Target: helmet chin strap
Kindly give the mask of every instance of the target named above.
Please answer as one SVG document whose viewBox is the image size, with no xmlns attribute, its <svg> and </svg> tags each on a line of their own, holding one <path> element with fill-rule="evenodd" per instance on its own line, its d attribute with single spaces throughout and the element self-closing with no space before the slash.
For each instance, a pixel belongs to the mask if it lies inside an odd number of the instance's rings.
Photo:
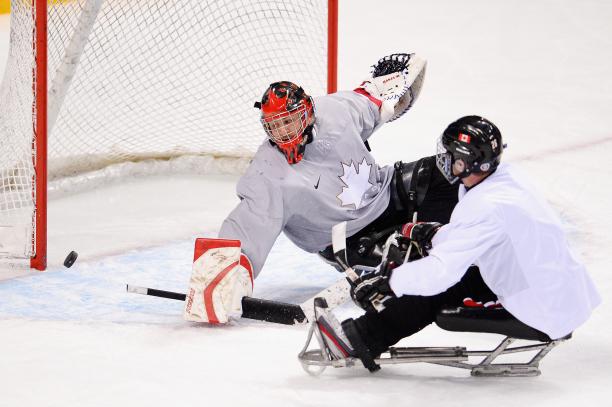
<svg viewBox="0 0 612 407">
<path fill-rule="evenodd" d="M 492 174 L 495 172 L 496 168 L 491 169 L 493 170 L 487 171 L 471 171 L 466 168 L 466 169 L 462 171 L 459 175 L 454 175 L 461 180 L 465 179 L 466 178 L 471 175 L 483 175 L 483 177 L 479 179 L 474 183 L 469 185 L 469 186 L 464 183 L 466 190 L 469 190 L 478 185 Z"/>
</svg>

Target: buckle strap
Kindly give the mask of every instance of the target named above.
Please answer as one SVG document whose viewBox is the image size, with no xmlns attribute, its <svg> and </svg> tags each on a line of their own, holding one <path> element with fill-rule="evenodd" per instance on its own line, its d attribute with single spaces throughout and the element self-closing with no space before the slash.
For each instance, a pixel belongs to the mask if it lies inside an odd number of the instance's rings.
<svg viewBox="0 0 612 407">
<path fill-rule="evenodd" d="M 393 182 L 395 185 L 394 189 L 397 197 L 396 204 L 399 204 L 398 209 L 403 209 L 412 213 L 421 205 L 424 200 L 428 190 L 435 161 L 435 157 L 425 157 L 415 162 L 407 163 L 399 161 L 394 164 L 394 177 Z"/>
</svg>

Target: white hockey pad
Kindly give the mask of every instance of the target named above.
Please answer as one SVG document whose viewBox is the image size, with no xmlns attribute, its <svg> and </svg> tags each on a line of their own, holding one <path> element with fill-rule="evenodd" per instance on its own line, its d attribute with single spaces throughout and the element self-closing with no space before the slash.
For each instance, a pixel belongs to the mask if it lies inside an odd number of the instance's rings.
<svg viewBox="0 0 612 407">
<path fill-rule="evenodd" d="M 183 316 L 187 321 L 204 322 L 215 324 L 226 323 L 232 318 L 240 318 L 242 314 L 242 297 L 252 295 L 253 285 L 253 278 L 252 267 L 246 255 L 241 254 L 240 241 L 236 240 L 212 239 L 198 238 L 195 243 L 194 258 L 191 278 L 189 283 Z"/>
<path fill-rule="evenodd" d="M 410 54 L 410 58 L 405 69 L 388 74 L 366 79 L 356 90 L 363 89 L 380 108 L 381 119 L 381 123 L 392 121 L 398 118 L 411 108 L 418 97 L 423 83 L 426 69 L 426 60 L 419 57 L 414 54 Z"/>
</svg>

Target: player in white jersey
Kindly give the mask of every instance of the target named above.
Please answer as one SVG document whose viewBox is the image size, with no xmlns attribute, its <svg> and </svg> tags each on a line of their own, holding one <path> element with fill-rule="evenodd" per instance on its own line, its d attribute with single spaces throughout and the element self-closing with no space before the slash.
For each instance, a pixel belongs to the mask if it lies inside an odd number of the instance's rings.
<svg viewBox="0 0 612 407">
<path fill-rule="evenodd" d="M 360 357 L 367 367 L 373 368 L 373 358 L 401 339 L 417 332 L 434 321 L 439 310 L 449 306 L 461 306 L 467 297 L 471 303 L 492 304 L 498 302 L 521 322 L 546 334 L 551 339 L 563 338 L 586 321 L 601 299 L 583 265 L 579 263 L 571 252 L 559 218 L 526 178 L 510 165 L 499 163 L 504 147 L 501 134 L 493 123 L 479 116 L 466 116 L 449 125 L 439 140 L 437 160 L 439 169 L 450 182 L 461 180 L 458 203 L 448 224 L 431 223 L 407 224 L 401 232 L 427 256 L 394 268 L 388 267 L 361 278 L 353 289 L 352 296 L 366 311 L 365 315 L 355 320 L 350 319 L 339 325 L 328 312 L 320 318 L 327 330 L 321 330 L 330 344 L 345 343 L 344 348 L 333 347 L 340 357 L 351 355 Z M 379 312 L 373 309 L 371 301 L 384 299 L 385 309 Z"/>
<path fill-rule="evenodd" d="M 456 202 L 456 188 L 449 185 L 435 169 L 435 157 L 429 157 L 413 163 L 380 167 L 370 152 L 366 140 L 384 123 L 398 118 L 411 107 L 419 95 L 425 72 L 426 62 L 413 54 L 393 54 L 380 60 L 369 78 L 354 90 L 312 98 L 298 85 L 285 81 L 271 84 L 255 107 L 261 108 L 261 121 L 268 137 L 258 149 L 248 169 L 238 182 L 237 193 L 241 201 L 222 224 L 218 239 L 207 239 L 207 245 L 210 260 L 203 260 L 195 266 L 185 316 L 189 320 L 209 322 L 225 322 L 229 316 L 240 316 L 240 297 L 251 294 L 253 278 L 257 276 L 279 234 L 283 233 L 300 248 L 308 252 L 324 252 L 331 243 L 331 229 L 337 223 L 347 221 L 351 247 L 356 248 L 358 238 L 408 220 L 416 206 L 423 220 L 447 221 Z M 360 250 L 364 262 L 370 260 L 374 245 L 370 244 Z M 192 304 L 203 298 L 204 304 Z M 196 316 L 192 309 L 201 309 Z"/>
</svg>

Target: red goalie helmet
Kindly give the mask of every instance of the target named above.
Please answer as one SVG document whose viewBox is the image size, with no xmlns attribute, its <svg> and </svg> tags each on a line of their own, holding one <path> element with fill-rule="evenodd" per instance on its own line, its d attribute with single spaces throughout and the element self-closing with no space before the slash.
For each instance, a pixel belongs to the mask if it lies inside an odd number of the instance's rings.
<svg viewBox="0 0 612 407">
<path fill-rule="evenodd" d="M 255 102 L 255 107 L 261 108 L 261 122 L 271 143 L 275 145 L 283 153 L 290 164 L 298 163 L 302 159 L 306 145 L 312 140 L 312 128 L 314 108 L 312 99 L 300 86 L 288 81 L 274 82 L 265 90 L 261 102 Z"/>
</svg>

